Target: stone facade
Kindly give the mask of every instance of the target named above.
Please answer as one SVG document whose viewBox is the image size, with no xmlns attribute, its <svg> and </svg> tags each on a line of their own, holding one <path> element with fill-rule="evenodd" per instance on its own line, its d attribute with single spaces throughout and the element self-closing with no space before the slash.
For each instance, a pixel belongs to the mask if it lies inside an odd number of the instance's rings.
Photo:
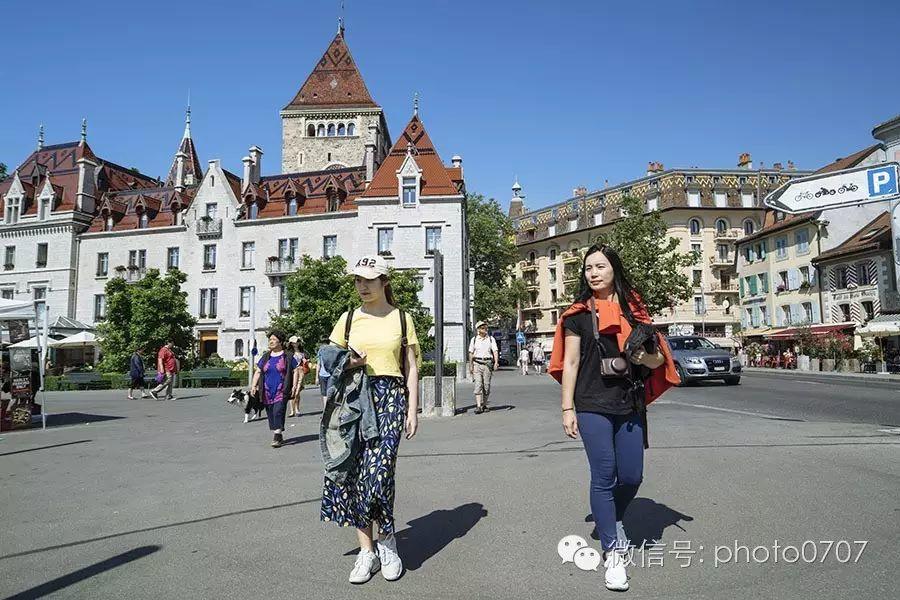
<svg viewBox="0 0 900 600">
<path fill-rule="evenodd" d="M 308 111 L 292 110 L 282 111 L 282 173 L 322 170 L 338 167 L 346 167 L 365 164 L 367 143 L 372 135 L 375 149 L 373 172 L 379 167 L 391 144 L 386 122 L 382 112 L 380 108 L 370 110 L 348 109 L 324 112 L 318 109 Z M 327 134 L 333 130 L 333 135 Z"/>
</svg>

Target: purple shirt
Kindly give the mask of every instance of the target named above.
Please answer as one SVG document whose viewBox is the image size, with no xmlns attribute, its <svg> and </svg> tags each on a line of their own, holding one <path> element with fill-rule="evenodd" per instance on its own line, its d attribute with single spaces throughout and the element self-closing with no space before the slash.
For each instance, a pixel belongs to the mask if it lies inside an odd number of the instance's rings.
<svg viewBox="0 0 900 600">
<path fill-rule="evenodd" d="M 263 356 L 259 360 L 257 366 L 262 372 L 261 376 L 263 383 L 262 387 L 263 393 L 263 402 L 266 404 L 274 404 L 283 401 L 284 382 L 287 369 L 285 354 L 282 353 L 278 355 L 270 355 L 267 365 L 263 363 Z M 291 365 L 293 370 L 298 368 L 299 364 L 296 357 L 292 357 Z"/>
</svg>

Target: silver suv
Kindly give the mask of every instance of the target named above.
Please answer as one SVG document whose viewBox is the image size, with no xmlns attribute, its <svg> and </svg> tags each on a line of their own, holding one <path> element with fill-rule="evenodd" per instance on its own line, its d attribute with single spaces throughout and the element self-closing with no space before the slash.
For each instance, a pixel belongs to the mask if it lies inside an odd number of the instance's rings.
<svg viewBox="0 0 900 600">
<path fill-rule="evenodd" d="M 742 368 L 738 359 L 732 357 L 730 351 L 714 344 L 705 338 L 697 336 L 672 336 L 667 338 L 669 344 L 672 351 L 677 370 L 683 385 L 688 385 L 697 381 L 706 380 L 722 380 L 728 385 L 739 385 Z"/>
</svg>

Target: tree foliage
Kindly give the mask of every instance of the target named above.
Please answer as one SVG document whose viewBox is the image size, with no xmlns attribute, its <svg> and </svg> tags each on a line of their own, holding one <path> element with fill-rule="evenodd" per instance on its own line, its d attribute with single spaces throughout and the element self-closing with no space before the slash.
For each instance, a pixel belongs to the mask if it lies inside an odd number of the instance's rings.
<svg viewBox="0 0 900 600">
<path fill-rule="evenodd" d="M 156 268 L 150 269 L 143 279 L 135 283 L 128 283 L 122 277 L 113 277 L 106 283 L 106 318 L 97 326 L 103 358 L 101 364 L 102 369 L 109 372 L 120 372 L 128 369 L 130 356 L 136 347 L 142 347 L 149 358 L 148 364 L 155 364 L 155 355 L 159 348 L 170 340 L 174 343 L 174 351 L 181 361 L 183 368 L 190 368 L 196 357 L 195 337 L 193 331 L 196 320 L 188 311 L 186 292 L 181 291 L 181 286 L 186 280 L 186 274 L 176 269 L 169 270 L 163 277 Z"/>
<path fill-rule="evenodd" d="M 467 199 L 467 223 L 469 232 L 470 266 L 474 270 L 475 284 L 474 310 L 476 319 L 494 321 L 515 318 L 518 304 L 525 296 L 524 282 L 512 280 L 513 265 L 518 259 L 518 251 L 515 244 L 513 223 L 494 199 L 485 199 L 481 194 L 468 194 Z"/>
<path fill-rule="evenodd" d="M 626 197 L 621 200 L 621 206 L 626 215 L 597 237 L 597 243 L 609 245 L 618 252 L 635 288 L 639 291 L 651 315 L 656 315 L 692 298 L 693 292 L 690 279 L 683 270 L 698 263 L 699 257 L 695 252 L 684 253 L 679 251 L 679 240 L 667 235 L 667 225 L 658 210 L 646 214 L 644 203 L 638 198 Z"/>
<path fill-rule="evenodd" d="M 272 326 L 282 329 L 290 335 L 299 335 L 306 352 L 314 352 L 321 341 L 328 338 L 334 325 L 342 313 L 361 304 L 351 276 L 347 274 L 347 263 L 341 256 L 328 259 L 314 259 L 308 256 L 302 256 L 298 270 L 286 277 L 285 282 L 288 298 L 288 310 L 279 315 L 271 312 L 270 317 Z M 434 320 L 423 306 L 418 296 L 420 286 L 415 272 L 392 269 L 389 274 L 395 302 L 398 307 L 409 313 L 414 322 L 417 336 L 424 352 L 433 349 L 433 338 L 427 336 Z"/>
</svg>

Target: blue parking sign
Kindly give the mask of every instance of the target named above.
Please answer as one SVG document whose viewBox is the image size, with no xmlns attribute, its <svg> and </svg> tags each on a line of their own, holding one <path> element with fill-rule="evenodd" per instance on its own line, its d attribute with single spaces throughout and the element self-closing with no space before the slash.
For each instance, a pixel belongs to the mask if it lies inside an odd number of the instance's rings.
<svg viewBox="0 0 900 600">
<path fill-rule="evenodd" d="M 898 194 L 897 170 L 895 164 L 883 167 L 875 168 L 867 170 L 867 175 L 869 191 L 869 197 L 877 197 Z"/>
</svg>

